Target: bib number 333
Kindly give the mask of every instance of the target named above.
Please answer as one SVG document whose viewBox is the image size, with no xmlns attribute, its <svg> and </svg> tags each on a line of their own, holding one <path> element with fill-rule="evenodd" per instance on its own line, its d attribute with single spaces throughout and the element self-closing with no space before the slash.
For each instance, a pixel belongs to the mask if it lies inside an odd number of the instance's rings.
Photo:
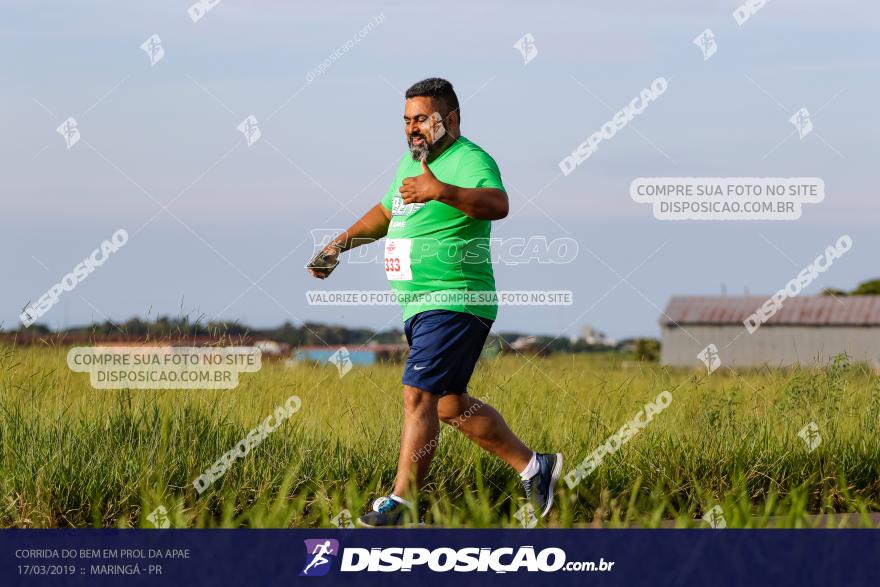
<svg viewBox="0 0 880 587">
<path fill-rule="evenodd" d="M 386 275 L 388 280 L 398 280 L 405 281 L 412 280 L 411 259 L 412 239 L 386 239 L 385 246 L 385 253 L 384 258 Z"/>
</svg>

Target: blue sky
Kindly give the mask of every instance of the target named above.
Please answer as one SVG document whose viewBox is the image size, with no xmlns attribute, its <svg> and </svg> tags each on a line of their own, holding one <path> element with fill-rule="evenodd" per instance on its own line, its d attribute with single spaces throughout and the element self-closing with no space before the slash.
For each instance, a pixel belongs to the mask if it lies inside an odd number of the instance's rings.
<svg viewBox="0 0 880 587">
<path fill-rule="evenodd" d="M 11 269 L 0 291 L 0 320 L 9 328 L 26 302 L 35 300 L 120 227 L 132 234 L 130 242 L 44 316 L 51 326 L 183 312 L 263 326 L 308 320 L 378 328 L 400 325 L 397 308 L 313 308 L 305 303 L 308 289 L 386 289 L 381 265 L 342 266 L 325 284 L 310 279 L 303 268 L 312 251 L 310 229 L 346 226 L 384 195 L 403 149 L 402 92 L 414 81 L 434 75 L 451 79 L 462 101 L 462 134 L 484 147 L 498 162 L 511 199 L 511 214 L 492 228 L 494 237 L 575 237 L 581 249 L 571 265 L 496 266 L 499 289 L 571 289 L 573 307 L 502 308 L 496 329 L 572 334 L 588 323 L 616 337 L 657 334 L 660 311 L 671 295 L 731 293 L 772 294 L 845 232 L 853 238 L 854 248 L 805 293 L 817 293 L 824 286 L 851 288 L 863 279 L 880 276 L 876 163 L 880 126 L 877 108 L 880 8 L 873 2 L 770 1 L 740 27 L 733 18 L 737 1 L 625 2 L 444 2 L 441 9 L 409 2 L 300 4 L 222 0 L 197 23 L 187 15 L 188 2 L 4 2 L 0 74 L 3 131 L 0 143 L 0 260 Z M 806 206 L 799 221 L 679 222 L 654 220 L 649 207 L 629 199 L 631 180 L 652 176 L 822 177 L 826 184 L 825 202 Z M 669 90 L 569 176 L 561 176 L 557 163 L 660 75 L 669 80 Z M 378 15 L 385 18 L 311 84 L 305 76 Z M 815 132 L 799 140 L 788 118 L 803 106 L 812 112 Z M 55 128 L 70 115 L 77 120 L 82 140 L 68 150 Z M 248 114 L 257 117 L 263 138 L 249 148 L 236 127 Z M 707 62 L 692 41 L 705 28 L 713 29 L 719 51 Z M 153 68 L 140 45 L 156 33 L 166 54 Z M 513 44 L 529 32 L 539 52 L 527 66 Z"/>
</svg>

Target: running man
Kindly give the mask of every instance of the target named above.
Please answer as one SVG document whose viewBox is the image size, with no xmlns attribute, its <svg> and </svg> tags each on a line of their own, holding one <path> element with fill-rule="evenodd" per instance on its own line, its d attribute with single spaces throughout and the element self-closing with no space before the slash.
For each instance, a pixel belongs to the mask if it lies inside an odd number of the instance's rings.
<svg viewBox="0 0 880 587">
<path fill-rule="evenodd" d="M 323 543 L 317 544 L 311 554 L 315 556 L 311 562 L 303 569 L 302 574 L 307 575 L 309 570 L 316 567 L 329 562 L 325 555 L 334 553 L 331 547 L 331 542 L 328 540 Z"/>
<path fill-rule="evenodd" d="M 404 123 L 409 152 L 402 157 L 394 179 L 385 197 L 346 231 L 335 238 L 310 261 L 309 270 L 314 277 L 325 279 L 338 263 L 339 253 L 385 237 L 385 273 L 403 308 L 404 329 L 410 349 L 403 375 L 404 417 L 396 479 L 392 493 L 373 502 L 373 510 L 358 518 L 358 525 L 369 527 L 397 526 L 418 521 L 409 517 L 433 455 L 441 421 L 454 426 L 479 446 L 501 458 L 520 474 L 525 493 L 543 518 L 553 506 L 553 492 L 562 468 L 562 454 L 538 454 L 526 446 L 509 428 L 499 412 L 467 394 L 467 386 L 498 311 L 493 298 L 465 299 L 464 292 L 496 292 L 489 246 L 491 222 L 507 216 L 509 203 L 496 162 L 478 146 L 461 135 L 459 102 L 450 82 L 431 77 L 412 86 L 406 92 Z"/>
</svg>

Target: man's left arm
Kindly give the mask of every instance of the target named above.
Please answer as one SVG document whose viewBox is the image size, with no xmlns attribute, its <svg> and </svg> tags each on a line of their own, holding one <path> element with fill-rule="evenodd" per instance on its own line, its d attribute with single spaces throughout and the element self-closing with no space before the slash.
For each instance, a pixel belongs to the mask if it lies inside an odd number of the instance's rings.
<svg viewBox="0 0 880 587">
<path fill-rule="evenodd" d="M 400 191 L 404 203 L 422 203 L 432 200 L 436 200 L 456 208 L 473 218 L 483 220 L 498 220 L 506 217 L 509 211 L 509 203 L 507 193 L 500 189 L 488 187 L 465 188 L 442 182 L 437 179 L 423 160 L 422 163 L 423 175 L 404 179 Z"/>
</svg>

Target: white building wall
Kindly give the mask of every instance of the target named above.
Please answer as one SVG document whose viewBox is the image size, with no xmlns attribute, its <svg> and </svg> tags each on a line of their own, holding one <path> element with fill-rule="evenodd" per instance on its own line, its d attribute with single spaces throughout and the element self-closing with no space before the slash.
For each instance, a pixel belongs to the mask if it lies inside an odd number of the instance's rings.
<svg viewBox="0 0 880 587">
<path fill-rule="evenodd" d="M 774 366 L 825 364 L 837 354 L 846 353 L 854 362 L 865 362 L 876 368 L 880 368 L 880 327 L 826 326 L 763 326 L 750 335 L 743 325 L 686 325 L 682 327 L 662 325 L 661 364 L 682 367 L 701 367 L 702 363 L 696 358 L 706 345 L 713 343 L 717 346 L 722 365 L 735 367 Z"/>
</svg>

